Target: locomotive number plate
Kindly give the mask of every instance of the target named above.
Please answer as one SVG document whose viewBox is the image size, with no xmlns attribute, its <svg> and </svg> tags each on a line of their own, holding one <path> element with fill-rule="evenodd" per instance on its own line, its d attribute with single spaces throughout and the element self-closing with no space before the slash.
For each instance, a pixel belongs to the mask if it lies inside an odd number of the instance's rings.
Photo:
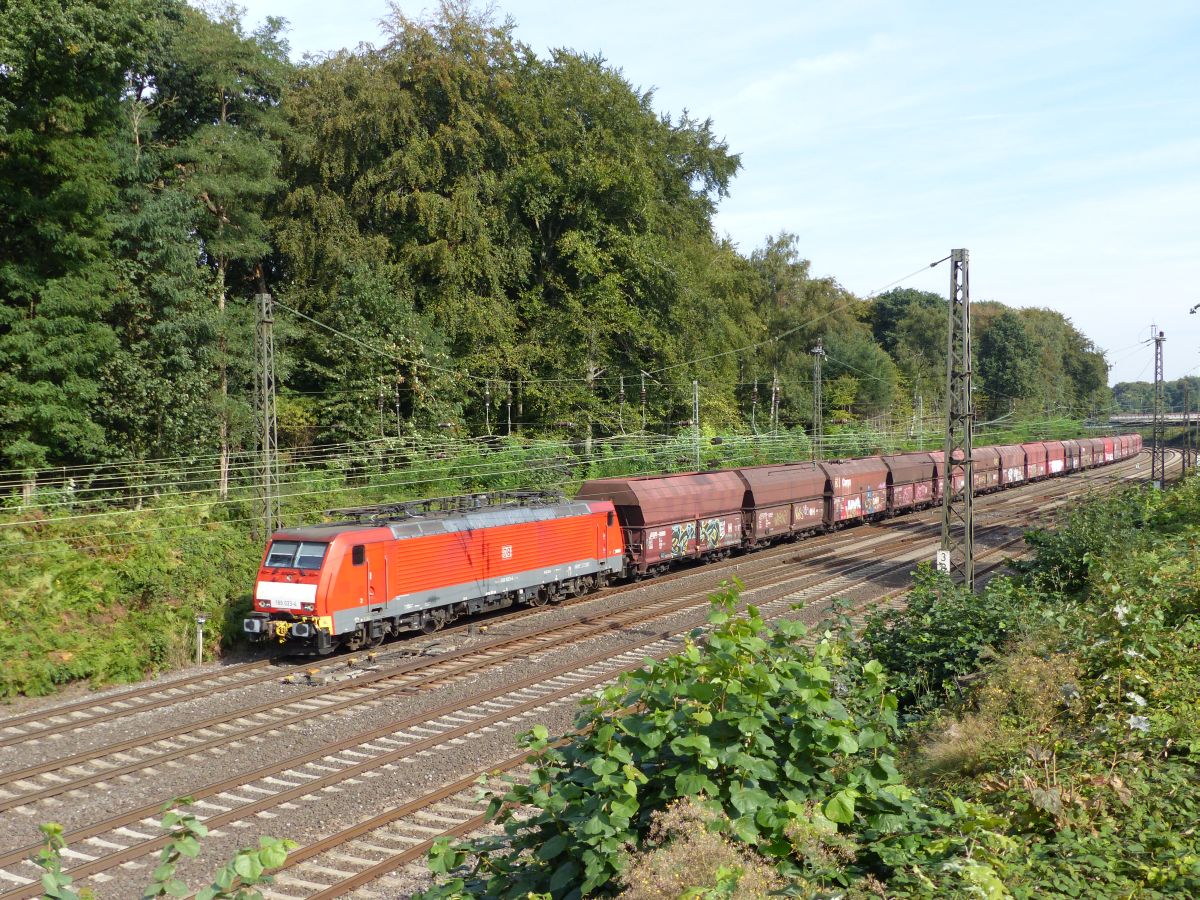
<svg viewBox="0 0 1200 900">
<path fill-rule="evenodd" d="M 269 600 L 271 606 L 278 609 L 297 610 L 301 609 L 301 602 L 297 599 L 277 599 Z"/>
</svg>

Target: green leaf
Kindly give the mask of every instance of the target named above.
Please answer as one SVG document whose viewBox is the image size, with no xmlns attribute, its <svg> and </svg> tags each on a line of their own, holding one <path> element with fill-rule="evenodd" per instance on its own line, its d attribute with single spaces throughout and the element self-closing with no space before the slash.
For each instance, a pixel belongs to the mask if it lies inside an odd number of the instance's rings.
<svg viewBox="0 0 1200 900">
<path fill-rule="evenodd" d="M 756 843 L 759 837 L 760 833 L 753 815 L 745 815 L 731 820 L 731 826 L 734 834 L 743 841 L 750 843 Z"/>
<path fill-rule="evenodd" d="M 711 753 L 711 744 L 709 738 L 705 735 L 692 734 L 672 741 L 670 746 L 673 751 L 682 755 L 684 750 L 695 750 L 698 754 L 706 755 Z"/>
<path fill-rule="evenodd" d="M 675 795 L 681 797 L 695 796 L 703 793 L 709 796 L 716 796 L 719 792 L 715 784 L 705 774 L 690 772 L 685 772 L 676 776 L 675 783 Z"/>
<path fill-rule="evenodd" d="M 256 882 L 262 874 L 263 867 L 256 854 L 243 852 L 238 854 L 233 863 L 234 870 L 242 880 L 252 883 Z"/>
<path fill-rule="evenodd" d="M 747 788 L 735 783 L 729 786 L 730 801 L 737 810 L 744 815 L 752 815 L 761 808 L 771 804 L 771 797 L 764 791 L 757 788 Z"/>
<path fill-rule="evenodd" d="M 236 879 L 236 874 L 230 865 L 225 865 L 219 869 L 214 878 L 214 882 L 217 887 L 222 890 L 227 891 L 231 889 Z"/>
<path fill-rule="evenodd" d="M 828 800 L 823 809 L 825 817 L 834 822 L 842 824 L 850 824 L 854 819 L 856 793 L 849 790 L 842 790 Z"/>
<path fill-rule="evenodd" d="M 599 777 L 603 777 L 615 773 L 619 768 L 618 763 L 613 760 L 602 757 L 595 757 L 589 765 L 590 770 Z"/>
<path fill-rule="evenodd" d="M 557 894 L 561 892 L 566 888 L 574 883 L 580 871 L 580 866 L 574 861 L 569 860 L 556 869 L 550 880 L 549 888 L 552 893 Z"/>
<path fill-rule="evenodd" d="M 536 856 L 544 860 L 549 861 L 560 855 L 566 848 L 568 843 L 568 839 L 566 835 L 560 833 L 553 836 L 542 845 L 536 852 Z"/>
<path fill-rule="evenodd" d="M 613 816 L 620 816 L 626 819 L 631 819 L 638 811 L 639 805 L 636 799 L 626 797 L 624 798 L 614 799 L 611 804 L 611 808 Z"/>
<path fill-rule="evenodd" d="M 259 850 L 259 860 L 265 869 L 274 869 L 283 866 L 286 861 L 288 855 L 286 849 L 281 845 L 276 845 L 265 847 Z"/>
<path fill-rule="evenodd" d="M 660 730 L 651 730 L 638 735 L 639 740 L 648 748 L 652 750 L 657 749 L 664 741 L 666 736 L 664 732 Z"/>
</svg>

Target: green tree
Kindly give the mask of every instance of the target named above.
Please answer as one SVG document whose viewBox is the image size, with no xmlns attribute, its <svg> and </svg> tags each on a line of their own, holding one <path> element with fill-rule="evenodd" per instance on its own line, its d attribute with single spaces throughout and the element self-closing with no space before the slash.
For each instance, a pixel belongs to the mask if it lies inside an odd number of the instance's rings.
<svg viewBox="0 0 1200 900">
<path fill-rule="evenodd" d="M 994 415 L 1034 393 L 1038 376 L 1036 348 L 1019 316 L 1011 310 L 1003 309 L 983 330 L 978 342 L 976 367 L 979 374 L 979 386 L 987 399 L 989 414 Z"/>
<path fill-rule="evenodd" d="M 231 369 L 249 389 L 250 360 L 247 351 L 252 345 L 250 306 L 226 312 L 231 290 L 242 296 L 269 289 L 262 266 L 272 250 L 267 225 L 267 205 L 281 186 L 278 176 L 280 143 L 286 124 L 278 105 L 291 74 L 281 18 L 269 18 L 264 26 L 248 35 L 243 28 L 238 7 L 228 6 L 218 11 L 215 18 L 185 7 L 180 27 L 173 31 L 160 67 L 153 74 L 159 96 L 158 137 L 172 143 L 176 176 L 195 199 L 201 214 L 195 221 L 202 258 L 214 274 L 213 291 L 218 320 L 216 409 L 220 458 L 220 494 L 227 495 L 232 428 L 245 405 L 230 397 Z"/>
<path fill-rule="evenodd" d="M 379 427 L 353 411 L 354 402 L 374 405 L 380 382 L 400 384 L 402 403 L 416 423 L 462 417 L 481 426 L 485 391 L 497 398 L 511 382 L 525 417 L 549 423 L 564 419 L 596 420 L 613 429 L 618 378 L 710 353 L 712 340 L 742 340 L 751 311 L 748 269 L 731 247 L 713 242 L 710 214 L 739 164 L 705 121 L 660 117 L 650 102 L 600 59 L 561 51 L 542 61 L 512 40 L 511 29 L 460 5 L 445 4 L 434 18 L 419 22 L 397 15 L 388 25 L 391 40 L 381 48 L 337 55 L 308 68 L 284 104 L 293 127 L 283 162 L 289 189 L 275 221 L 289 297 L 308 315 L 321 319 L 366 285 L 392 300 L 353 325 L 374 358 L 368 366 L 343 336 L 307 336 L 301 389 L 318 392 L 345 387 L 344 402 L 321 405 L 324 434 L 366 434 Z M 714 385 L 705 397 L 726 422 L 736 418 L 737 359 L 732 357 L 702 372 L 673 371 L 652 385 L 664 415 L 671 412 L 666 390 L 703 373 Z"/>
<path fill-rule="evenodd" d="M 146 48 L 150 24 L 133 1 L 14 0 L 0 9 L 0 193 L 3 198 L 0 233 L 0 451 L 11 465 L 29 469 L 48 463 L 71 463 L 96 458 L 106 451 L 106 435 L 92 414 L 101 393 L 101 369 L 118 345 L 107 319 L 118 276 L 107 250 L 113 227 L 109 217 L 120 167 L 112 140 L 119 116 L 126 71 Z"/>
<path fill-rule="evenodd" d="M 947 346 L 947 298 L 936 293 L 898 287 L 880 295 L 871 302 L 871 326 L 875 338 L 893 359 L 900 374 L 911 389 L 915 401 L 919 399 L 926 409 L 930 411 L 941 402 L 945 389 L 945 358 Z"/>
</svg>

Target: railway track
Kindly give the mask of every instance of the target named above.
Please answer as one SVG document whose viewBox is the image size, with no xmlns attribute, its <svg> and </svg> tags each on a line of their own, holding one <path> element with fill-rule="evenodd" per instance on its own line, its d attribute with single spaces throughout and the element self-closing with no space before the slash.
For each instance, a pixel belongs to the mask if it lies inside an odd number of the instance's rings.
<svg viewBox="0 0 1200 900">
<path fill-rule="evenodd" d="M 257 660 L 225 666 L 215 672 L 206 672 L 118 691 L 100 698 L 85 698 L 44 709 L 0 719 L 0 750 L 31 741 L 90 728 L 97 725 L 229 691 L 242 689 L 276 681 L 282 675 L 314 669 L 326 673 L 345 667 L 347 658 L 363 659 L 370 653 L 342 653 L 328 658 L 281 658 Z M 446 639 L 499 623 L 507 625 L 532 616 L 544 615 L 546 607 L 503 610 L 444 628 L 429 639 L 416 636 L 399 640 L 373 653 L 375 663 L 421 656 L 427 648 L 443 643 Z M 729 569 L 737 570 L 749 556 L 739 556 L 701 567 L 687 566 L 654 580 L 654 586 L 671 584 L 697 575 Z M 854 541 L 854 533 L 842 531 L 807 539 L 801 546 L 815 558 Z M 605 589 L 604 596 L 609 597 L 646 587 L 649 581 L 615 586 Z M 595 595 L 565 600 L 553 608 L 560 609 L 588 602 Z M 756 554 L 763 555 L 781 551 L 779 546 Z"/>
<path fill-rule="evenodd" d="M 349 783 L 359 785 L 394 771 L 430 750 L 452 758 L 463 740 L 504 723 L 518 724 L 532 714 L 571 704 L 649 657 L 660 657 L 679 651 L 687 634 L 704 622 L 699 615 L 685 626 L 638 632 L 617 648 L 607 648 L 515 682 L 474 693 L 467 699 L 392 722 L 383 727 L 349 737 L 300 756 L 189 791 L 210 830 L 236 826 L 247 818 L 312 798 Z M 154 802 L 66 834 L 71 857 L 81 861 L 70 870 L 77 877 L 98 874 L 160 850 L 167 838 L 152 835 L 162 802 Z M 798 592 L 773 586 L 746 591 L 743 602 L 755 604 L 770 619 L 789 614 L 794 604 L 843 592 L 857 583 L 850 575 L 838 575 Z M 22 877 L 13 871 L 14 866 L 32 867 L 26 860 L 37 848 L 31 845 L 0 856 L 0 866 L 9 878 Z M 7 897 L 36 896 L 40 886 L 33 884 L 1 895 Z M 877 572 L 897 571 L 910 563 L 869 563 Z"/>
<path fill-rule="evenodd" d="M 346 658 L 363 658 L 364 653 L 317 659 L 264 659 L 229 665 L 215 672 L 206 672 L 118 691 L 100 698 L 84 698 L 49 708 L 0 719 L 0 750 L 30 741 L 89 728 L 101 724 L 229 691 L 238 690 L 275 681 L 283 673 L 302 671 L 314 668 L 323 673 L 343 668 Z M 545 612 L 541 607 L 505 611 L 448 627 L 437 633 L 435 642 L 498 622 L 507 624 Z M 737 557 L 698 568 L 686 567 L 654 580 L 655 585 L 669 584 L 697 575 L 739 569 L 750 556 Z M 800 545 L 815 557 L 855 541 L 861 530 L 810 537 Z M 408 638 L 374 654 L 376 663 L 420 655 L 431 642 L 418 638 Z M 873 526 L 885 528 L 938 515 L 939 509 L 935 508 Z M 643 588 L 642 582 L 606 588 L 606 597 Z M 562 602 L 557 609 L 585 602 L 593 598 L 583 597 Z M 758 553 L 762 555 L 780 551 L 778 546 Z"/>
<path fill-rule="evenodd" d="M 502 725 L 517 726 L 522 717 L 565 705 L 648 656 L 674 652 L 681 634 L 703 621 L 705 590 L 622 610 L 517 638 L 503 638 L 480 647 L 465 648 L 452 659 L 429 660 L 405 672 L 380 673 L 373 685 L 354 684 L 337 704 L 342 712 L 366 701 L 358 690 L 386 684 L 388 678 L 419 677 L 426 689 L 463 677 L 469 665 L 477 673 L 499 664 L 487 654 L 506 653 L 509 660 L 560 649 L 570 628 L 583 629 L 591 637 L 634 629 L 635 635 L 591 655 L 497 688 L 473 693 L 463 701 L 414 714 L 268 766 L 190 791 L 210 829 L 248 827 L 247 818 L 279 814 L 270 812 L 351 785 L 366 784 L 386 773 L 404 769 L 419 755 L 449 752 L 470 736 Z M 930 522 L 917 519 L 895 530 L 911 533 L 882 537 L 832 572 L 795 574 L 796 546 L 789 548 L 791 558 L 764 558 L 757 574 L 771 577 L 746 592 L 746 598 L 773 616 L 788 614 L 797 599 L 815 602 L 857 588 L 867 581 L 907 575 L 911 552 L 929 539 Z M 77 876 L 98 875 L 131 863 L 160 847 L 163 839 L 152 836 L 160 804 L 156 802 L 68 832 L 68 859 L 79 863 L 70 870 Z M 1070 478 L 997 495 L 989 507 L 1019 509 L 1033 504 L 1045 513 L 1071 493 Z M 0 879 L 18 885 L 0 897 L 35 896 L 38 886 L 24 884 L 37 874 L 24 860 L 35 848 L 28 845 L 0 856 Z M 29 808 L 45 790 L 60 794 L 87 787 L 77 778 L 73 787 L 62 788 L 62 781 L 5 800 L 3 809 Z M 653 620 L 691 611 L 700 615 L 657 631 L 647 629 Z M 266 719 L 253 727 L 260 736 L 288 727 Z M 202 751 L 186 745 L 168 751 L 176 760 Z M 412 808 L 413 816 L 438 819 L 427 803 Z M 1012 525 L 996 524 L 980 531 L 999 534 Z M 378 866 L 378 851 L 357 858 Z M 380 688 L 401 693 L 412 681 Z M 885 561 L 880 555 L 902 552 L 901 561 Z M 720 576 L 723 567 L 710 567 L 701 574 Z M 89 784 L 101 783 L 94 774 L 81 776 Z M 309 718 L 331 712 L 327 709 L 310 712 Z M 814 553 L 808 563 L 831 554 Z"/>
<path fill-rule="evenodd" d="M 561 643 L 576 642 L 690 609 L 703 609 L 711 584 L 707 579 L 700 590 L 648 603 L 637 597 L 600 617 L 581 614 L 560 625 L 535 632 L 496 639 L 429 658 L 403 661 L 400 665 L 359 670 L 340 686 L 320 684 L 302 691 L 282 703 L 273 700 L 144 735 L 140 735 L 0 774 L 0 813 L 27 807 L 32 803 L 129 776 L 158 765 L 212 751 L 261 735 L 380 701 L 396 694 L 428 690 Z M 916 532 L 896 538 L 876 537 L 864 543 L 860 534 L 850 536 L 858 552 L 840 555 L 832 550 L 803 557 L 787 553 L 751 557 L 745 572 L 763 586 L 805 587 L 814 578 L 826 578 L 831 574 L 851 574 L 878 557 L 902 548 Z M 796 564 L 828 564 L 820 573 L 796 571 Z M 1030 497 L 1007 498 L 1009 503 L 1029 503 Z M 69 778 L 57 773 L 70 768 Z"/>
<path fill-rule="evenodd" d="M 508 786 L 499 777 L 506 774 L 521 778 L 530 754 L 522 753 L 481 769 L 418 798 L 297 849 L 290 854 L 286 865 L 275 873 L 277 886 L 264 894 L 269 900 L 328 900 L 345 897 L 362 887 L 379 881 L 384 896 L 404 896 L 390 891 L 407 889 L 408 885 L 394 878 L 393 873 L 423 861 L 437 839 L 460 838 L 485 828 L 487 824 L 485 791 L 503 794 Z M 894 604 L 908 589 L 902 588 L 862 604 L 852 613 L 852 622 L 861 623 L 868 614 Z M 979 568 L 978 575 L 985 575 L 1006 565 L 1004 559 Z M 1018 538 L 986 552 L 990 557 L 1019 542 Z"/>
</svg>

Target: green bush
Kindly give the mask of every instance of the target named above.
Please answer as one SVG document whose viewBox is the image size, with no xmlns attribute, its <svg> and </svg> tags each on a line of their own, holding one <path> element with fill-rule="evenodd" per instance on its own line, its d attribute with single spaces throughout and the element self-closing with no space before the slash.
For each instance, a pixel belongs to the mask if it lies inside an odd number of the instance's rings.
<svg viewBox="0 0 1200 900">
<path fill-rule="evenodd" d="M 907 825 L 910 792 L 900 782 L 889 752 L 895 702 L 884 693 L 879 663 L 858 666 L 849 662 L 837 644 L 822 640 L 810 649 L 801 644 L 804 627 L 791 621 L 769 628 L 752 607 L 745 618 L 733 616 L 736 594 L 729 591 L 715 600 L 709 635 L 693 637 L 684 652 L 622 676 L 618 683 L 586 702 L 566 746 L 551 746 L 547 730 L 539 726 L 527 737 L 526 746 L 537 755 L 530 782 L 513 782 L 506 796 L 493 798 L 490 813 L 506 827 L 504 836 L 455 847 L 442 842 L 432 857 L 435 870 L 449 872 L 474 854 L 475 870 L 430 892 L 426 897 L 481 896 L 515 898 L 546 890 L 557 896 L 589 895 L 621 874 L 625 847 L 638 844 L 655 815 L 682 797 L 702 797 L 706 808 L 725 817 L 730 834 L 770 858 L 785 862 L 793 856 L 789 829 L 798 819 L 819 832 L 835 833 L 840 827 L 887 832 Z M 532 816 L 513 814 L 521 806 L 537 810 Z"/>
<path fill-rule="evenodd" d="M 200 853 L 200 841 L 208 835 L 208 828 L 193 815 L 180 809 L 191 804 L 193 798 L 180 798 L 164 806 L 161 827 L 168 832 L 168 841 L 159 855 L 158 863 L 151 875 L 151 881 L 142 894 L 143 900 L 161 897 L 193 897 L 197 900 L 263 900 L 263 895 L 255 886 L 272 884 L 272 878 L 265 872 L 284 866 L 289 852 L 297 846 L 296 842 L 262 836 L 257 847 L 239 850 L 231 860 L 218 869 L 209 885 L 194 893 L 185 882 L 176 877 L 178 865 L 183 858 L 195 858 Z M 55 822 L 41 825 L 45 845 L 33 861 L 44 871 L 41 879 L 43 900 L 94 900 L 95 895 L 89 888 L 77 893 L 72 886 L 74 879 L 63 870 L 62 855 L 66 846 L 63 827 Z"/>
<path fill-rule="evenodd" d="M 1036 597 L 1009 579 L 995 578 L 978 594 L 971 593 L 927 565 L 920 566 L 914 576 L 914 584 L 903 607 L 869 617 L 857 651 L 863 659 L 877 659 L 888 671 L 889 682 L 906 716 L 911 716 L 950 697 L 962 697 L 956 680 L 977 671 L 982 657 L 992 655 L 1021 630 L 1023 618 L 1036 603 Z"/>
</svg>

